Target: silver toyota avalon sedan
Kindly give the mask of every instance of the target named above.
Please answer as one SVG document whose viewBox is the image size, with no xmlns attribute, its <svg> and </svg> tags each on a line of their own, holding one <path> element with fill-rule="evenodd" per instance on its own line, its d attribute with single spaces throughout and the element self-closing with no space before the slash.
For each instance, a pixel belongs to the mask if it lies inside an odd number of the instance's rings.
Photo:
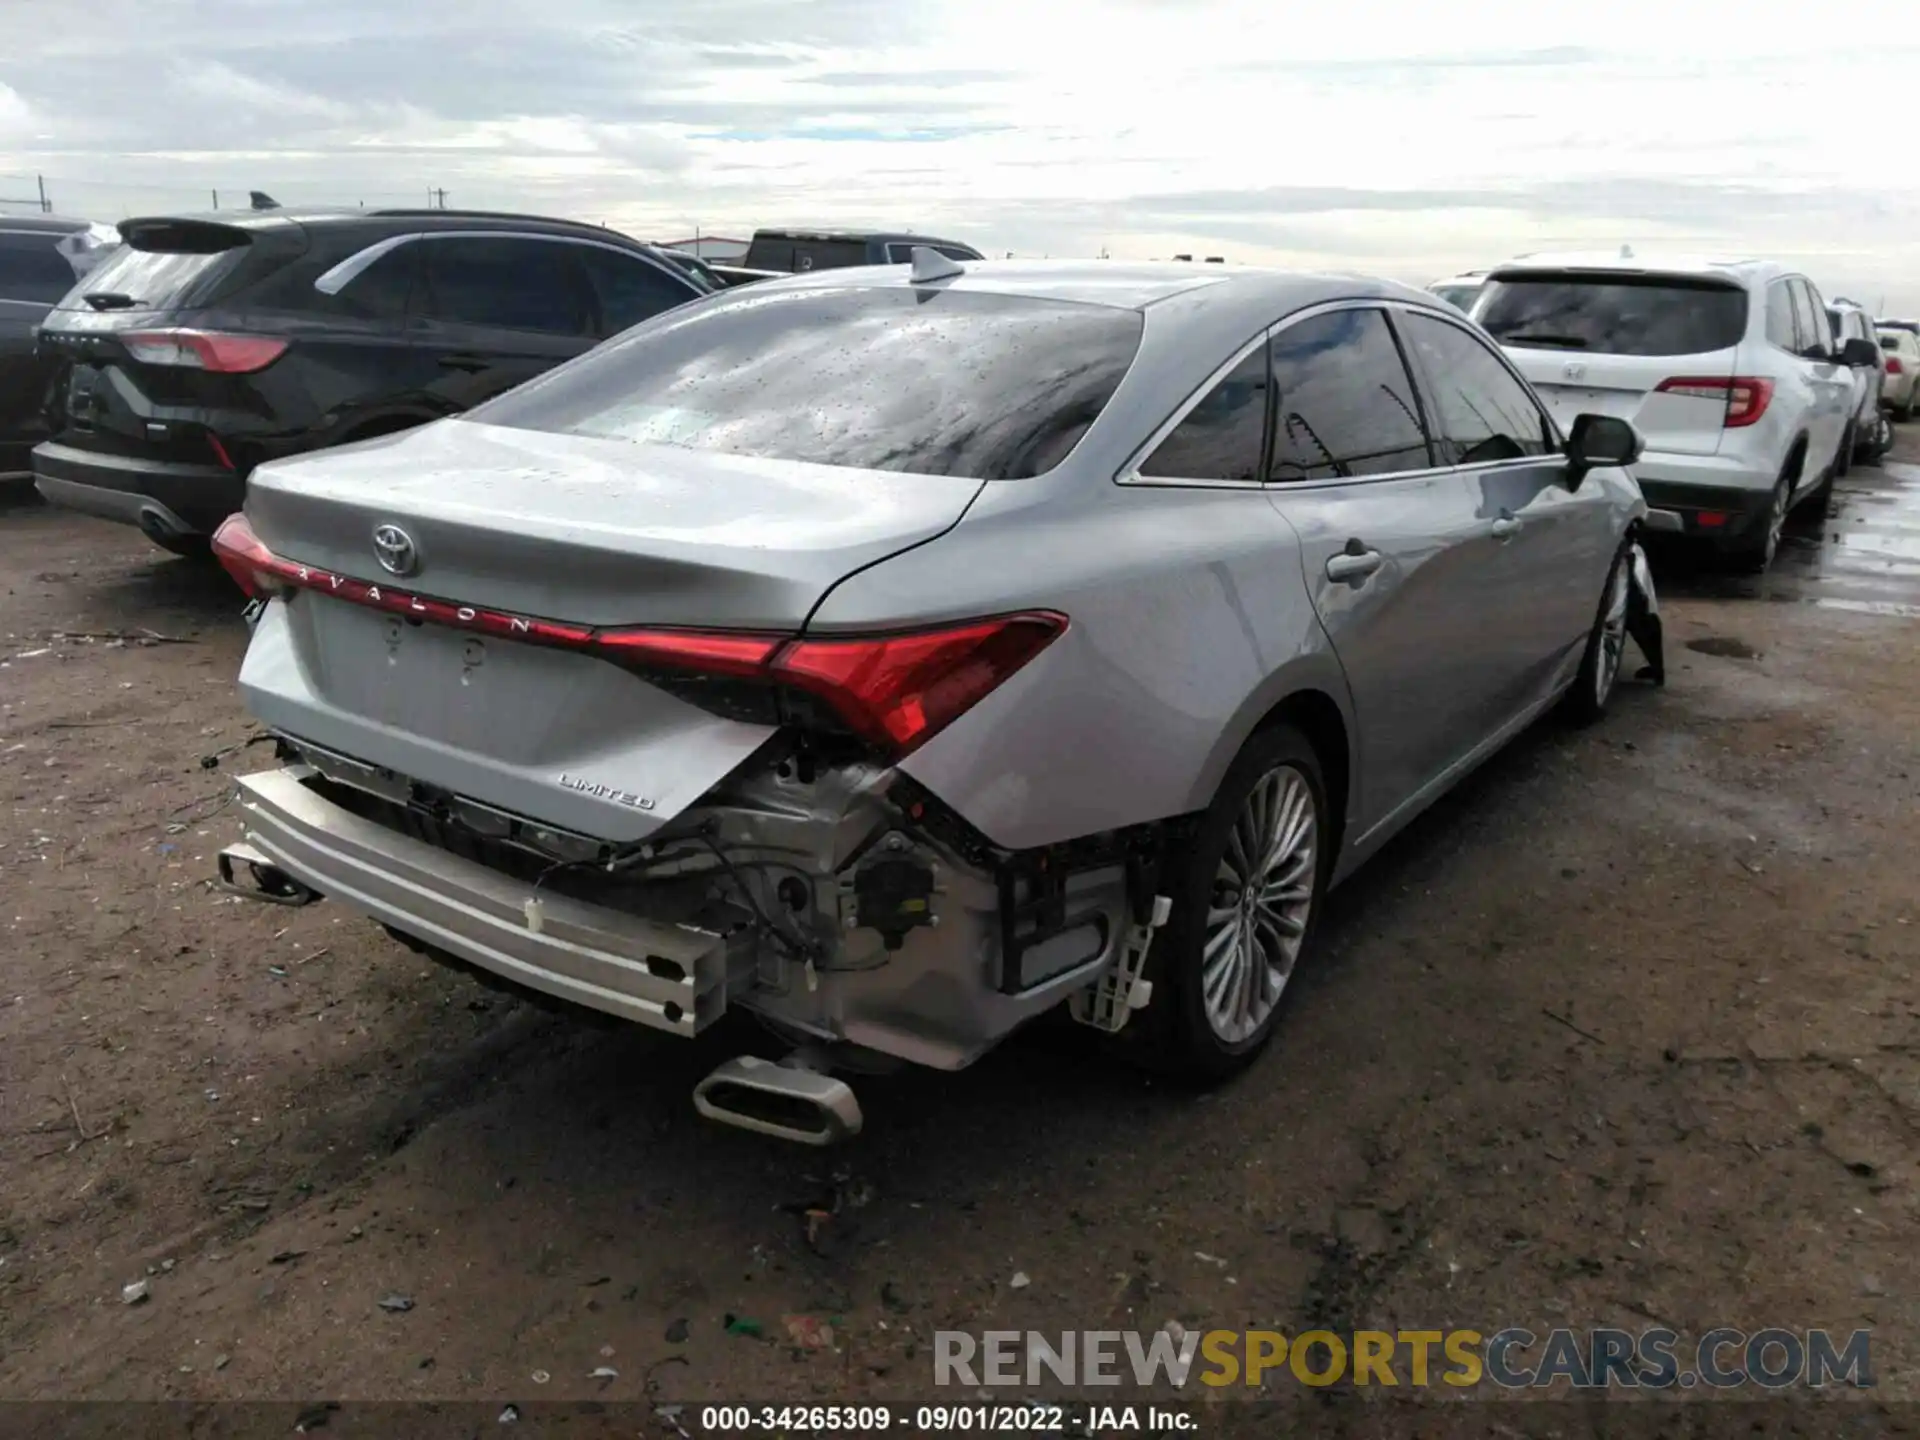
<svg viewBox="0 0 1920 1440">
<path fill-rule="evenodd" d="M 1246 1064 L 1269 1038 L 1327 891 L 1458 779 L 1556 702 L 1582 720 L 1600 714 L 1619 675 L 1645 506 L 1629 473 L 1640 443 L 1626 421 L 1583 415 L 1565 436 L 1488 337 L 1432 294 L 1367 278 L 1172 264 L 955 262 L 923 249 L 910 266 L 828 271 L 732 290 L 665 314 L 469 413 L 410 433 L 262 466 L 216 550 L 256 603 L 240 684 L 250 709 L 280 738 L 276 767 L 240 780 L 245 835 L 219 861 L 229 888 L 288 905 L 331 896 L 414 948 L 485 979 L 692 1037 L 735 1008 L 754 1013 L 793 1047 L 785 1060 L 729 1060 L 695 1090 L 704 1115 L 820 1144 L 860 1127 L 847 1075 L 903 1062 L 954 1070 L 1056 1006 L 1158 1064 L 1217 1079 Z"/>
</svg>

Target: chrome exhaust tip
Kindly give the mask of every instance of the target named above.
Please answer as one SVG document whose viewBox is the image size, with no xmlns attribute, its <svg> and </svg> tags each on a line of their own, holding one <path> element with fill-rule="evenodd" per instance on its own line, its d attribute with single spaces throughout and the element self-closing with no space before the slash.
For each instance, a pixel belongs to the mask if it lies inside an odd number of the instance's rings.
<svg viewBox="0 0 1920 1440">
<path fill-rule="evenodd" d="M 724 1062 L 696 1086 L 693 1095 L 696 1111 L 706 1119 L 797 1143 L 823 1147 L 844 1141 L 862 1130 L 863 1117 L 856 1095 L 844 1081 L 807 1067 L 799 1056 L 778 1064 L 751 1056 L 741 1056 Z"/>
<path fill-rule="evenodd" d="M 223 890 L 248 899 L 294 907 L 306 906 L 323 898 L 320 893 L 289 875 L 253 846 L 242 842 L 225 847 L 217 857 L 218 886 Z"/>
</svg>

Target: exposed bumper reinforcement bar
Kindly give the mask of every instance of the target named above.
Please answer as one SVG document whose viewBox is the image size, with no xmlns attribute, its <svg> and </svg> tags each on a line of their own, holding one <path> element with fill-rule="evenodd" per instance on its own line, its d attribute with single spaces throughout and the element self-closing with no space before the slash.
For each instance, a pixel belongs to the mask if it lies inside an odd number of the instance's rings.
<svg viewBox="0 0 1920 1440">
<path fill-rule="evenodd" d="M 314 772 L 298 765 L 238 778 L 247 843 L 228 852 L 247 865 L 270 867 L 306 890 L 317 892 L 512 982 L 670 1033 L 692 1037 L 716 1021 L 726 1008 L 728 947 L 723 936 L 697 928 L 654 921 L 545 890 L 537 895 L 528 884 L 371 822 L 333 803 L 301 782 Z M 222 863 L 222 879 L 231 881 L 231 865 Z"/>
</svg>

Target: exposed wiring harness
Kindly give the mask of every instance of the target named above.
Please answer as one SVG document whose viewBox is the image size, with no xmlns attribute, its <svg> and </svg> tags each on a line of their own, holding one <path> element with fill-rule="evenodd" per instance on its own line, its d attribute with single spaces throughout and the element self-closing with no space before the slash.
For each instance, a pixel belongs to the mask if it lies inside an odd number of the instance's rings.
<svg viewBox="0 0 1920 1440">
<path fill-rule="evenodd" d="M 712 855 L 746 907 L 752 911 L 756 930 L 775 940 L 790 957 L 824 971 L 827 949 L 819 942 L 777 921 L 765 908 L 743 872 L 749 869 L 784 871 L 811 885 L 812 881 L 799 867 L 779 861 L 761 860 L 737 861 L 728 856 L 709 832 L 707 826 L 684 837 Z M 618 847 L 610 854 L 589 859 L 557 860 L 545 867 L 532 883 L 536 895 L 548 879 L 558 874 L 584 870 L 613 875 L 642 866 L 664 863 L 681 857 L 683 850 L 661 854 L 651 842 L 641 844 Z"/>
</svg>

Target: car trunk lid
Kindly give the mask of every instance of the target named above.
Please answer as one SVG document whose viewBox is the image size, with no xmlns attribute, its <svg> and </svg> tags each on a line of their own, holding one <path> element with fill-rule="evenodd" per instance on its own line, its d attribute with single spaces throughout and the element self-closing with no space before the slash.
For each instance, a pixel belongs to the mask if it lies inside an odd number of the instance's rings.
<svg viewBox="0 0 1920 1440">
<path fill-rule="evenodd" d="M 246 514 L 262 545 L 329 578 L 270 607 L 240 677 L 250 708 L 275 729 L 434 788 L 579 834 L 615 842 L 642 839 L 698 799 L 775 732 L 764 717 L 717 712 L 592 653 L 537 641 L 536 620 L 579 631 L 645 627 L 795 636 L 825 593 L 845 575 L 940 535 L 958 521 L 984 481 L 796 464 L 449 420 L 412 433 L 264 466 L 254 474 Z"/>
<path fill-rule="evenodd" d="M 1508 269 L 1493 275 L 1475 315 L 1536 389 L 1564 431 L 1580 413 L 1602 413 L 1634 422 L 1651 452 L 1710 455 L 1718 450 L 1727 420 L 1740 343 L 1747 325 L 1748 293 L 1735 281 L 1712 276 L 1624 270 Z"/>
</svg>

